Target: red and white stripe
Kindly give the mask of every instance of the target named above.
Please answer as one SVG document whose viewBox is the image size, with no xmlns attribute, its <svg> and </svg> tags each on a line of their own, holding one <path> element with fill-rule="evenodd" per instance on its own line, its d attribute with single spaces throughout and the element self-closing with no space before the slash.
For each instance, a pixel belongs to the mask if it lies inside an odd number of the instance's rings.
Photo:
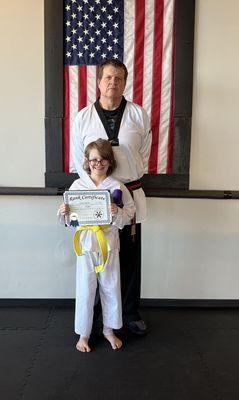
<svg viewBox="0 0 239 400">
<path fill-rule="evenodd" d="M 143 106 L 146 110 L 151 121 L 153 140 L 148 169 L 150 174 L 161 173 L 165 174 L 171 172 L 173 139 L 173 109 L 174 87 L 173 83 L 174 59 L 174 14 L 175 0 L 125 0 L 124 9 L 124 61 L 129 73 L 124 96 L 128 99 Z M 72 171 L 70 157 L 70 137 L 72 124 L 78 111 L 84 107 L 94 102 L 99 94 L 97 86 L 97 66 L 67 66 L 65 70 L 65 76 L 64 134 L 64 172 Z"/>
</svg>

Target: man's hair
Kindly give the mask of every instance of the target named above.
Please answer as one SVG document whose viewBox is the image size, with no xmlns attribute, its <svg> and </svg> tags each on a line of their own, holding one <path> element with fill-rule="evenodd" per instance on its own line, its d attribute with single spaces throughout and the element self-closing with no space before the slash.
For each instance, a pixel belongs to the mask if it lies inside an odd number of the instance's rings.
<svg viewBox="0 0 239 400">
<path fill-rule="evenodd" d="M 116 59 L 111 59 L 107 60 L 100 65 L 98 69 L 98 78 L 100 81 L 103 75 L 103 71 L 105 67 L 110 65 L 116 68 L 118 68 L 123 69 L 124 73 L 124 78 L 125 82 L 126 82 L 128 74 L 128 71 L 125 65 L 120 61 Z"/>
<path fill-rule="evenodd" d="M 89 161 L 88 163 L 90 153 L 92 149 L 96 149 L 99 153 L 102 158 L 108 160 L 109 162 L 109 167 L 107 172 L 107 176 L 111 175 L 116 168 L 116 162 L 112 148 L 110 142 L 107 140 L 99 138 L 95 141 L 88 144 L 85 150 L 85 155 L 86 159 L 83 165 L 83 167 L 90 175 Z"/>
</svg>

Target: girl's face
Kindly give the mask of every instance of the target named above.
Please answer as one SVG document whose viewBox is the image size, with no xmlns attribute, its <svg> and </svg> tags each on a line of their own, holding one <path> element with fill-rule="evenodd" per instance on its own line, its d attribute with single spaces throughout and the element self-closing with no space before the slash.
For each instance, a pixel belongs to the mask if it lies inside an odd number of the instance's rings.
<svg viewBox="0 0 239 400">
<path fill-rule="evenodd" d="M 92 149 L 89 154 L 88 162 L 91 173 L 91 175 L 101 177 L 106 177 L 109 166 L 109 160 L 102 158 L 98 150 L 96 149 Z"/>
</svg>

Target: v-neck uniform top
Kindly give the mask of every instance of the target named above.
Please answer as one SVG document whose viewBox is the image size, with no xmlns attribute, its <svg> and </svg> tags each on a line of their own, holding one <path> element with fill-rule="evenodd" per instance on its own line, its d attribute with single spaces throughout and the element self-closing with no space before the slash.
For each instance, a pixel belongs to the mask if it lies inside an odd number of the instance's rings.
<svg viewBox="0 0 239 400">
<path fill-rule="evenodd" d="M 119 146 L 112 146 L 117 164 L 117 168 L 111 176 L 122 182 L 126 183 L 140 179 L 144 174 L 148 172 L 148 161 L 150 153 L 151 143 L 151 131 L 147 114 L 145 110 L 137 104 L 127 101 L 120 125 L 118 136 L 119 142 Z M 71 144 L 71 154 L 73 162 L 71 166 L 71 172 L 77 172 L 80 177 L 84 177 L 86 173 L 83 168 L 84 152 L 87 145 L 92 142 L 100 138 L 108 140 L 108 137 L 102 122 L 93 103 L 80 111 L 77 115 L 73 124 Z M 146 219 L 146 201 L 144 192 L 142 188 L 134 190 L 134 199 L 136 207 L 136 221 L 141 222 Z"/>
<path fill-rule="evenodd" d="M 135 206 L 131 196 L 127 188 L 123 184 L 116 180 L 111 177 L 108 177 L 99 185 L 97 187 L 88 175 L 87 179 L 84 178 L 80 178 L 74 181 L 69 190 L 109 190 L 112 194 L 115 189 L 120 189 L 122 192 L 122 196 L 123 208 L 118 208 L 118 212 L 116 216 L 113 216 L 113 220 L 112 224 L 109 228 L 104 230 L 105 240 L 106 238 L 107 246 L 108 250 L 115 249 L 119 249 L 119 236 L 118 229 L 122 229 L 125 225 L 130 224 L 135 212 Z M 86 230 L 81 232 L 80 239 L 80 243 L 83 251 L 99 252 L 99 245 L 96 236 L 95 232 L 90 230 Z M 66 219 L 58 212 L 58 218 L 60 223 L 70 225 L 69 215 Z"/>
</svg>

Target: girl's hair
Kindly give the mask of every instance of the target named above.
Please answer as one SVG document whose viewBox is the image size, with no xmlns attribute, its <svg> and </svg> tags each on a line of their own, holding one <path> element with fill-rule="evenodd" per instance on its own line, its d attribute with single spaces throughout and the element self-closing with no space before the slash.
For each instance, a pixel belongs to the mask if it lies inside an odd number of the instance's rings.
<svg viewBox="0 0 239 400">
<path fill-rule="evenodd" d="M 106 140 L 102 139 L 97 139 L 97 140 L 88 144 L 85 150 L 85 156 L 86 160 L 84 162 L 83 166 L 84 170 L 86 170 L 88 174 L 90 174 L 89 161 L 88 163 L 90 153 L 92 149 L 96 149 L 99 153 L 102 158 L 108 160 L 109 162 L 109 167 L 107 171 L 107 176 L 111 175 L 116 168 L 116 162 L 112 148 L 110 142 Z"/>
</svg>

